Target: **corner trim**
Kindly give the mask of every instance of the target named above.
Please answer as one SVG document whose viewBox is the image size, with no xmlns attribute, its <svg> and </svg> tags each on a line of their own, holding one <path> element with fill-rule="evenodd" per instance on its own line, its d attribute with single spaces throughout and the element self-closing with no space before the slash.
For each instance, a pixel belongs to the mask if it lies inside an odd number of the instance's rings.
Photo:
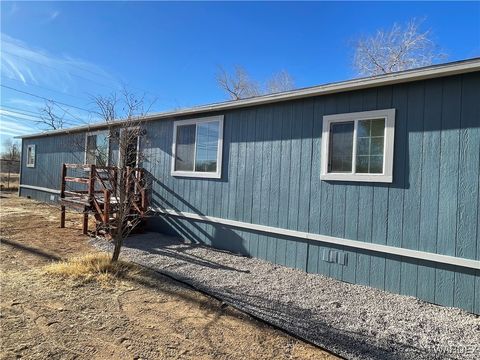
<svg viewBox="0 0 480 360">
<path fill-rule="evenodd" d="M 445 255 L 385 245 L 341 238 L 292 230 L 231 220 L 185 212 L 178 211 L 171 209 L 152 208 L 153 211 L 169 216 L 173 216 L 195 220 L 226 225 L 234 227 L 293 237 L 353 248 L 406 257 L 473 269 L 480 270 L 480 261 L 476 260 Z"/>
</svg>

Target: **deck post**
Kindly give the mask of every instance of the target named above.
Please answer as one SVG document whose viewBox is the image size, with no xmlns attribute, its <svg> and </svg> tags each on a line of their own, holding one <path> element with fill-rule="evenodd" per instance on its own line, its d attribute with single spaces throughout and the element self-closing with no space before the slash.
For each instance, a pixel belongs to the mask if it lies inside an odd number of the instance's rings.
<svg viewBox="0 0 480 360">
<path fill-rule="evenodd" d="M 83 222 L 83 234 L 88 234 L 88 211 L 92 208 L 92 204 L 95 188 L 95 165 L 91 163 L 90 168 L 90 172 L 88 182 L 88 203 L 89 205 L 84 207 Z"/>
<path fill-rule="evenodd" d="M 67 168 L 65 164 L 62 164 L 61 173 L 61 184 L 60 195 L 61 207 L 61 211 L 60 228 L 64 228 L 65 226 L 65 221 L 66 211 L 65 206 L 62 201 L 62 200 L 65 196 L 65 180 Z"/>
<path fill-rule="evenodd" d="M 110 197 L 110 191 L 106 189 L 104 189 L 104 211 L 103 216 L 104 216 L 103 220 L 105 225 L 108 224 L 109 220 L 109 215 Z"/>
</svg>

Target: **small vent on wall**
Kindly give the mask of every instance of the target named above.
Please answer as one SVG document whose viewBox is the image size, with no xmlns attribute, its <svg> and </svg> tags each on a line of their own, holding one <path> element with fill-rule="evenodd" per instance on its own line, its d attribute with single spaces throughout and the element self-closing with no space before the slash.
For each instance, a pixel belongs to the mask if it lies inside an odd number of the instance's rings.
<svg viewBox="0 0 480 360">
<path fill-rule="evenodd" d="M 347 254 L 341 251 L 334 250 L 324 249 L 322 255 L 322 260 L 328 262 L 333 263 L 337 263 L 341 265 L 347 265 Z"/>
</svg>

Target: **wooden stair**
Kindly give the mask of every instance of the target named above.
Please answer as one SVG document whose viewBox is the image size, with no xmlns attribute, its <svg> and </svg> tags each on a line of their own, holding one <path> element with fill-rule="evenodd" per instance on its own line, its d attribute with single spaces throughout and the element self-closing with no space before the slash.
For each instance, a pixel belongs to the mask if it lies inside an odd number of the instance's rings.
<svg viewBox="0 0 480 360">
<path fill-rule="evenodd" d="M 123 208 L 126 212 L 125 220 L 141 220 L 145 218 L 148 208 L 144 169 L 127 167 L 122 170 L 116 167 L 102 167 L 91 164 L 62 164 L 60 196 L 61 212 L 60 227 L 65 227 L 65 215 L 67 207 L 83 213 L 83 233 L 88 234 L 88 227 L 89 215 L 93 215 L 96 223 L 95 233 L 111 237 L 118 227 L 118 209 Z M 124 171 L 125 187 L 121 190 L 118 184 L 120 171 Z M 124 191 L 126 207 L 119 207 L 120 191 Z M 69 176 L 68 171 L 76 170 L 76 176 Z"/>
</svg>

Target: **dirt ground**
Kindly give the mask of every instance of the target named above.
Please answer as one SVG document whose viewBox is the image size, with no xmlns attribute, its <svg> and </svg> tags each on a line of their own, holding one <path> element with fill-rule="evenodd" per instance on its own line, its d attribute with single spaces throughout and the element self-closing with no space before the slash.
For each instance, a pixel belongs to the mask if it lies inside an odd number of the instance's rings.
<svg viewBox="0 0 480 360">
<path fill-rule="evenodd" d="M 14 173 L 0 172 L 0 188 L 3 190 L 8 190 L 13 191 L 18 190 L 19 182 L 19 175 L 18 173 Z"/>
<path fill-rule="evenodd" d="M 67 214 L 66 228 L 59 229 L 59 212 L 56 208 L 10 194 L 2 193 L 0 201 L 1 240 L 0 251 L 1 260 L 0 327 L 0 359 L 7 359 L 178 359 L 334 359 L 332 355 L 257 321 L 242 313 L 170 279 L 152 272 L 144 271 L 113 283 L 103 283 L 61 279 L 44 273 L 43 268 L 51 262 L 94 251 L 87 243 L 87 237 L 81 234 L 80 215 Z"/>
</svg>

